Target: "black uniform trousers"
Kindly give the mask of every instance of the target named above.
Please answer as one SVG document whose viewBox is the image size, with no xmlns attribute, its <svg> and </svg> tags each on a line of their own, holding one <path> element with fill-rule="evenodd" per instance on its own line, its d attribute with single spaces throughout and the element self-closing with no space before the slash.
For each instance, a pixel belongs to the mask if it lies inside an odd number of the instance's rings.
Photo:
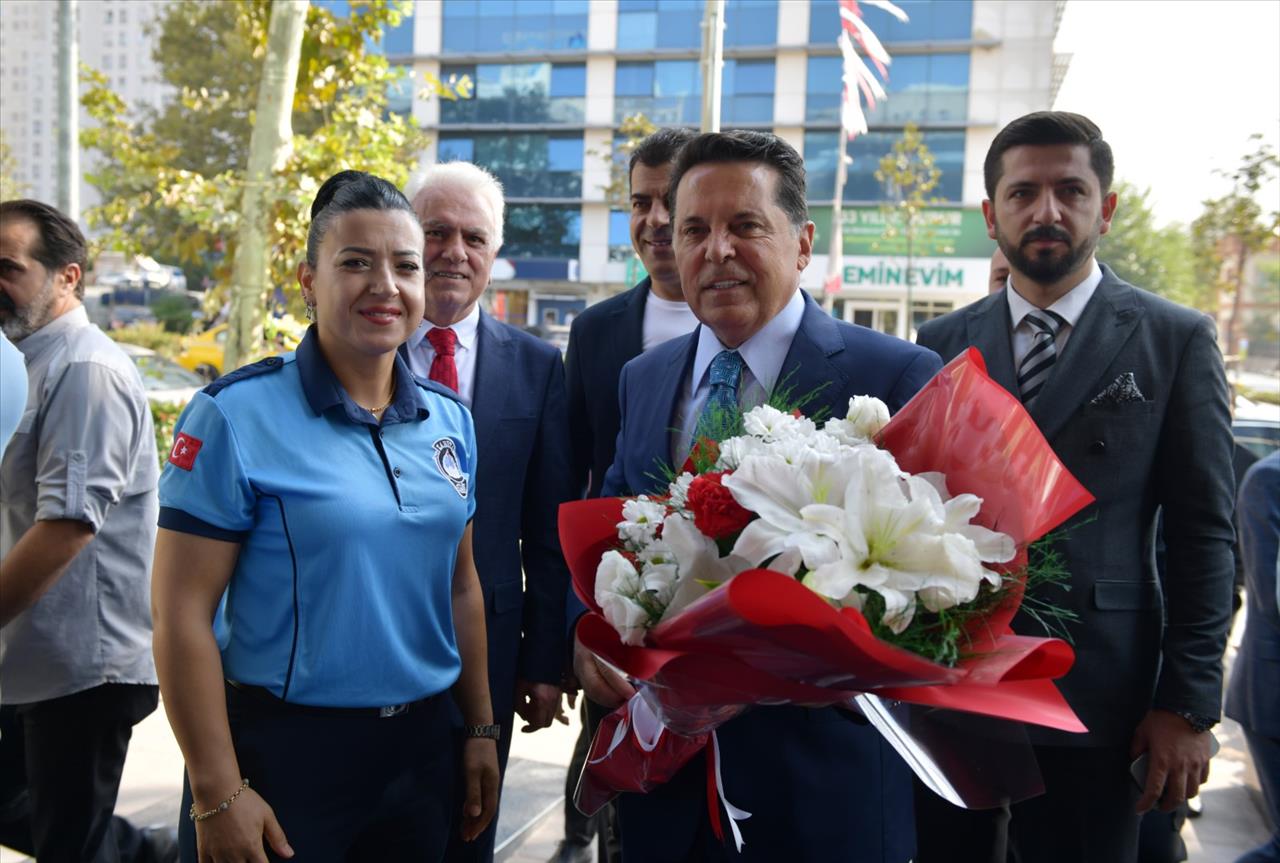
<svg viewBox="0 0 1280 863">
<path fill-rule="evenodd" d="M 443 859 L 452 816 L 455 748 L 450 726 L 448 693 L 432 696 L 385 717 L 376 708 L 358 709 L 308 707 L 283 702 L 261 689 L 227 685 L 228 720 L 240 771 L 271 808 L 295 854 L 293 860 L 338 863 L 381 860 L 409 860 L 436 863 Z M 197 863 L 195 826 L 187 815 L 192 803 L 189 781 L 185 780 L 179 834 L 183 863 Z M 267 848 L 269 860 L 279 859 Z"/>
<path fill-rule="evenodd" d="M 57 698 L 0 709 L 0 843 L 37 857 L 43 863 L 116 863 L 123 860 L 149 863 L 155 855 L 144 833 L 113 814 L 132 727 L 154 711 L 158 702 L 157 686 L 109 683 Z"/>
</svg>

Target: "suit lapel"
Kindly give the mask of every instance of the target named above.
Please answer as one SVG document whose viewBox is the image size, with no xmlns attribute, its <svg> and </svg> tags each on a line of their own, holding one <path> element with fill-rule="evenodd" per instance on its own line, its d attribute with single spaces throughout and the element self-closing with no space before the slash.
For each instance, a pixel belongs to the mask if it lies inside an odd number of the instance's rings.
<svg viewBox="0 0 1280 863">
<path fill-rule="evenodd" d="M 1071 333 L 1067 344 L 1050 377 L 1035 400 L 1030 413 L 1046 438 L 1051 441 L 1068 419 L 1084 404 L 1086 400 L 1106 385 L 1100 378 L 1139 323 L 1143 313 L 1132 287 L 1115 277 L 1109 269 L 1104 268 L 1104 277 Z"/>
<path fill-rule="evenodd" d="M 496 428 L 506 402 L 512 376 L 505 371 L 515 366 L 514 345 L 498 323 L 482 311 L 480 317 L 477 335 L 477 352 L 472 391 L 471 411 L 476 428 L 479 452 L 485 452 L 494 442 L 488 438 Z"/>
<path fill-rule="evenodd" d="M 968 343 L 979 349 L 987 366 L 989 376 L 1013 395 L 1018 396 L 1017 377 L 1012 355 L 1010 317 L 1005 292 L 1007 287 L 996 294 L 977 304 L 967 315 L 966 322 Z"/>
<path fill-rule="evenodd" d="M 641 353 L 643 349 L 643 324 L 646 305 L 650 289 L 650 282 L 647 276 L 639 285 L 626 304 L 616 314 L 616 325 L 612 331 L 617 335 L 611 340 L 617 361 L 618 370 L 628 361 Z"/>
<path fill-rule="evenodd" d="M 845 349 L 836 320 L 825 312 L 806 293 L 804 315 L 783 363 L 779 379 L 771 396 L 789 388 L 791 402 L 813 392 L 814 398 L 803 406 L 803 413 L 812 416 L 825 409 L 822 417 L 843 416 L 849 389 L 848 374 L 830 359 Z"/>
<path fill-rule="evenodd" d="M 632 381 L 630 385 L 641 387 L 641 393 L 651 397 L 638 401 L 642 409 L 640 418 L 628 416 L 628 420 L 639 419 L 639 426 L 635 432 L 635 440 L 643 442 L 643 463 L 645 472 L 657 473 L 657 461 L 669 465 L 673 457 L 671 444 L 674 412 L 687 380 L 698 343 L 699 326 L 690 335 L 682 337 L 685 341 L 682 347 L 671 352 L 665 367 L 658 372 L 660 379 L 655 381 Z"/>
</svg>

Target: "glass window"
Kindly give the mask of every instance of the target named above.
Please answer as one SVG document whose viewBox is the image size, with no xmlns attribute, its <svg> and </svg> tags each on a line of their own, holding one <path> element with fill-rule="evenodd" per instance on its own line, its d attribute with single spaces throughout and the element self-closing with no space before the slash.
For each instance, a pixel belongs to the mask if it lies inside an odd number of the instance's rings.
<svg viewBox="0 0 1280 863">
<path fill-rule="evenodd" d="M 504 243 L 501 253 L 503 257 L 516 258 L 534 258 L 577 259 L 579 252 L 581 209 L 575 205 L 515 205 L 507 208 L 504 231 Z"/>
<path fill-rule="evenodd" d="M 903 23 L 886 11 L 866 5 L 860 6 L 864 19 L 880 40 L 885 43 L 943 40 L 970 40 L 972 27 L 972 0 L 896 0 L 896 4 L 909 18 L 908 23 Z M 811 0 L 809 42 L 815 44 L 829 44 L 835 42 L 841 31 L 838 0 Z"/>
<path fill-rule="evenodd" d="M 807 89 L 805 119 L 809 122 L 821 122 L 840 123 L 840 117 L 842 90 L 842 59 L 838 56 L 809 57 L 807 64 Z"/>
<path fill-rule="evenodd" d="M 725 25 L 724 42 L 725 46 L 741 46 L 776 45 L 777 38 L 778 0 L 727 0 L 725 11 Z"/>
<path fill-rule="evenodd" d="M 653 88 L 653 63 L 622 62 L 617 64 L 615 75 L 615 96 L 651 96 Z"/>
<path fill-rule="evenodd" d="M 384 52 L 388 55 L 413 55 L 413 43 L 414 21 L 411 15 L 402 16 L 401 24 L 393 28 L 384 31 L 382 45 Z"/>
<path fill-rule="evenodd" d="M 469 52 L 575 49 L 586 48 L 588 16 L 588 0 L 464 0 L 445 0 L 443 7 L 443 42 L 446 52 Z"/>
<path fill-rule="evenodd" d="M 968 87 L 970 58 L 967 54 L 900 55 L 892 61 L 885 87 L 889 97 L 867 111 L 867 122 L 872 125 L 899 125 L 909 121 L 920 123 L 960 123 L 967 119 Z M 842 88 L 842 61 L 840 57 L 811 57 L 808 62 L 806 121 L 839 123 Z"/>
<path fill-rule="evenodd" d="M 454 141 L 465 141 L 469 151 L 465 158 L 492 171 L 503 184 L 506 195 L 513 198 L 549 197 L 562 198 L 580 197 L 582 188 L 583 140 L 580 132 L 563 135 L 489 133 L 457 138 L 442 134 L 440 142 L 440 161 L 446 160 L 446 153 L 451 155 L 463 149 L 454 147 Z"/>
<path fill-rule="evenodd" d="M 474 143 L 471 137 L 459 137 L 443 134 L 439 138 L 437 159 L 439 162 L 456 161 L 466 161 L 470 162 L 474 160 Z"/>
<path fill-rule="evenodd" d="M 611 262 L 627 261 L 633 254 L 630 233 L 630 213 L 623 211 L 610 211 L 609 218 L 608 255 Z"/>
<path fill-rule="evenodd" d="M 773 102 L 775 65 L 773 60 L 731 60 L 725 61 L 722 86 L 722 121 L 726 124 L 770 123 L 773 116 Z"/>
<path fill-rule="evenodd" d="M 584 146 L 582 137 L 553 137 L 548 140 L 548 153 L 547 168 L 552 171 L 576 171 L 581 172 L 583 168 Z"/>
<path fill-rule="evenodd" d="M 524 64 L 486 64 L 443 66 L 440 76 L 443 81 L 468 76 L 475 84 L 474 98 L 441 101 L 441 123 L 505 122 L 526 123 L 554 122 L 574 124 L 583 122 L 585 106 L 585 66 L 581 64 L 528 63 Z"/>
<path fill-rule="evenodd" d="M 658 126 L 697 123 L 700 117 L 700 78 L 697 60 L 679 60 L 636 63 L 618 63 L 615 81 L 615 121 L 620 122 L 628 115 L 642 113 Z"/>
<path fill-rule="evenodd" d="M 563 64 L 553 66 L 550 83 L 550 97 L 585 97 L 586 81 L 585 64 Z"/>
<path fill-rule="evenodd" d="M 397 66 L 392 69 L 398 74 L 387 84 L 387 114 L 399 114 L 407 116 L 411 114 L 414 90 L 414 83 L 412 67 L 408 66 Z"/>
<path fill-rule="evenodd" d="M 848 168 L 843 195 L 845 202 L 879 202 L 885 199 L 884 187 L 874 176 L 881 158 L 890 151 L 901 135 L 896 132 L 874 132 L 857 137 L 845 147 L 852 161 Z M 839 131 L 808 131 L 804 138 L 807 194 L 810 201 L 829 201 L 833 198 L 836 168 L 836 150 Z M 963 131 L 925 131 L 924 142 L 933 154 L 942 176 L 930 196 L 944 200 L 959 201 L 962 194 L 965 136 Z"/>
</svg>

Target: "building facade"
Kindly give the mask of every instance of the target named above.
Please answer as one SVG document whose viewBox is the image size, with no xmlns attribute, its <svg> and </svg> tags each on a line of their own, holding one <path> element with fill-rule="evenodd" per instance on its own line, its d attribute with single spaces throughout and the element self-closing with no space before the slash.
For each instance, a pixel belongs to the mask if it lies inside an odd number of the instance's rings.
<svg viewBox="0 0 1280 863">
<path fill-rule="evenodd" d="M 627 212 L 608 201 L 609 159 L 619 125 L 626 116 L 640 112 L 657 125 L 698 125 L 700 110 L 701 0 L 416 0 L 413 16 L 382 41 L 389 61 L 404 68 L 406 80 L 392 108 L 409 114 L 434 137 L 423 161 L 466 159 L 490 168 L 505 184 L 508 207 L 503 263 L 495 270 L 494 313 L 514 323 L 561 332 L 584 305 L 625 288 L 641 274 L 630 248 Z M 885 100 L 867 115 L 871 131 L 845 146 L 851 161 L 844 190 L 844 269 L 833 311 L 842 318 L 907 336 L 907 280 L 911 281 L 912 327 L 985 293 L 988 258 L 994 247 L 981 218 L 982 158 L 999 127 L 1023 113 L 1049 107 L 1065 66 L 1052 50 L 1062 4 L 1024 0 L 899 0 L 910 21 L 904 24 L 878 8 L 863 6 L 864 16 L 893 56 Z M 842 81 L 837 0 L 726 0 L 721 127 L 772 130 L 793 144 L 807 160 L 810 213 L 817 226 L 816 257 L 804 274 L 804 287 L 822 293 L 835 180 Z M 932 194 L 942 202 L 909 261 L 895 242 L 884 239 L 883 188 L 873 174 L 908 122 L 919 125 L 943 175 Z M 475 86 L 442 96 L 428 83 L 470 80 Z"/>
<path fill-rule="evenodd" d="M 644 274 L 631 250 L 625 204 L 608 200 L 611 155 L 622 119 L 640 112 L 656 125 L 698 125 L 701 99 L 699 56 L 704 0 L 415 0 L 411 15 L 374 46 L 405 74 L 390 96 L 390 109 L 409 116 L 432 136 L 422 161 L 466 159 L 490 168 L 503 182 L 507 196 L 506 242 L 495 270 L 491 311 L 511 323 L 539 326 L 562 339 L 573 316 L 588 304 L 625 288 Z M 1063 3 L 1038 0 L 897 0 L 909 23 L 864 4 L 865 18 L 893 56 L 885 100 L 867 115 L 872 130 L 844 146 L 850 160 L 843 196 L 844 268 L 832 310 L 840 317 L 906 337 L 922 321 L 982 296 L 991 250 L 981 215 L 983 157 L 998 128 L 1020 114 L 1049 107 L 1066 63 L 1051 50 Z M 841 60 L 836 40 L 840 30 L 837 0 L 726 0 L 721 128 L 772 129 L 806 157 L 811 215 L 817 225 L 816 254 L 802 281 L 815 295 L 823 292 L 840 133 Z M 0 130 L 14 157 L 16 179 L 35 198 L 57 200 L 57 2 L 8 0 L 0 5 Z M 167 98 L 167 88 L 158 80 L 145 25 L 163 6 L 163 0 L 77 0 L 80 60 L 104 73 L 134 111 Z M 914 244 L 909 260 L 900 241 L 885 239 L 884 189 L 873 175 L 908 121 L 918 124 L 941 172 L 930 226 Z M 350 0 L 312 0 L 338 14 L 349 13 Z M 82 182 L 81 208 L 97 203 L 96 189 Z M 82 173 L 92 174 L 91 154 L 82 155 Z"/>
<path fill-rule="evenodd" d="M 58 81 L 59 3 L 48 0 L 6 0 L 0 4 L 0 136 L 9 149 L 13 168 L 13 178 L 26 196 L 52 204 L 57 204 L 58 172 Z M 136 112 L 148 105 L 159 106 L 172 90 L 161 82 L 152 57 L 152 35 L 146 29 L 164 6 L 163 0 L 79 0 L 75 5 L 79 61 L 105 75 L 111 88 Z M 96 188 L 82 178 L 94 172 L 93 155 L 81 152 L 80 204 L 82 212 L 100 201 Z M 79 109 L 80 129 L 90 121 L 83 109 Z"/>
</svg>

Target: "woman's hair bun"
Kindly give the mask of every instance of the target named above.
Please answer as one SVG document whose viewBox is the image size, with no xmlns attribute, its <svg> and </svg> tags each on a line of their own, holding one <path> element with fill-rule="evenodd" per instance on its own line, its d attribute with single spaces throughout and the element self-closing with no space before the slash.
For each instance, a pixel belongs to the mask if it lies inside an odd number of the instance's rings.
<svg viewBox="0 0 1280 863">
<path fill-rule="evenodd" d="M 325 181 L 318 191 L 311 207 L 311 217 L 313 221 L 318 215 L 332 200 L 335 194 L 342 188 L 370 176 L 366 172 L 354 170 L 344 170 L 333 175 Z"/>
</svg>

